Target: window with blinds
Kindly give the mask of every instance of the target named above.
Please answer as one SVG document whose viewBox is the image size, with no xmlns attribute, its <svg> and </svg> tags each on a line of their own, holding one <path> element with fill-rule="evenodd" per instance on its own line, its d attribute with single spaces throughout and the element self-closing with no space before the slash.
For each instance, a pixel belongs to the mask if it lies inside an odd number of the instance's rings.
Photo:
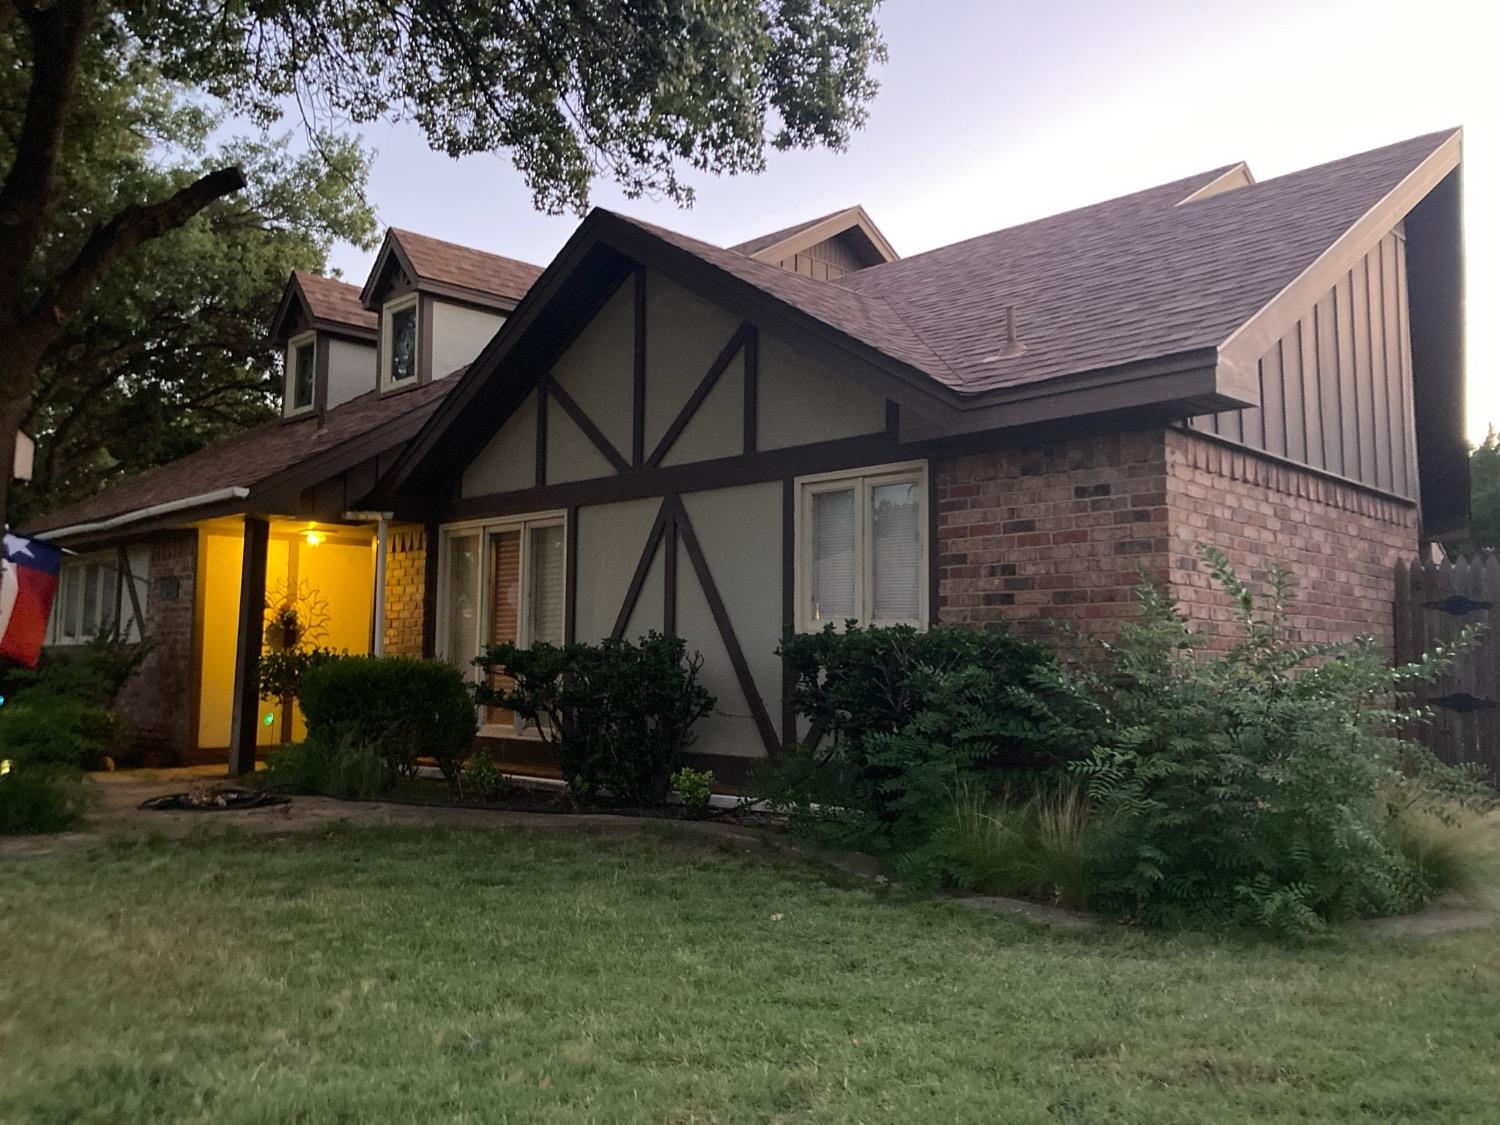
<svg viewBox="0 0 1500 1125">
<path fill-rule="evenodd" d="M 525 646 L 541 642 L 563 644 L 565 605 L 565 526 L 562 516 L 547 515 L 444 530 L 444 552 L 440 650 L 447 659 L 478 676 L 471 662 L 490 644 L 507 642 Z M 511 728 L 516 733 L 525 733 L 524 724 L 511 711 L 488 707 L 482 719 L 487 727 Z"/>
<path fill-rule="evenodd" d="M 916 464 L 799 479 L 799 549 L 798 586 L 799 628 L 814 629 L 851 620 L 866 624 L 907 624 L 927 626 L 926 465 Z"/>
<path fill-rule="evenodd" d="M 137 619 L 136 606 L 144 616 L 149 590 L 149 546 L 138 544 L 128 548 L 122 557 L 119 552 L 69 557 L 63 563 L 47 629 L 46 645 L 84 644 L 100 636 L 114 636 L 131 643 L 141 639 L 141 622 Z"/>
</svg>

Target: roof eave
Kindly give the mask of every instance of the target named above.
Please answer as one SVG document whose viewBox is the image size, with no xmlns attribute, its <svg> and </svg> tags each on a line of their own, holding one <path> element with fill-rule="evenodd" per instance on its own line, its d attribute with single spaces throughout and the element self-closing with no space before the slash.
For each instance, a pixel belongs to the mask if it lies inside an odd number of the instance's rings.
<svg viewBox="0 0 1500 1125">
<path fill-rule="evenodd" d="M 1136 362 L 1060 376 L 1041 381 L 980 392 L 961 398 L 955 432 L 967 432 L 1014 427 L 1150 407 L 1169 415 L 1185 417 L 1259 405 L 1259 384 L 1255 373 L 1225 362 L 1214 348 L 1200 348 Z"/>
<path fill-rule="evenodd" d="M 1377 202 L 1276 295 L 1221 343 L 1218 350 L 1225 361 L 1241 369 L 1253 368 L 1259 360 L 1337 280 L 1353 260 L 1386 234 L 1452 171 L 1460 165 L 1462 154 L 1462 129 L 1456 129 L 1389 192 Z"/>
</svg>

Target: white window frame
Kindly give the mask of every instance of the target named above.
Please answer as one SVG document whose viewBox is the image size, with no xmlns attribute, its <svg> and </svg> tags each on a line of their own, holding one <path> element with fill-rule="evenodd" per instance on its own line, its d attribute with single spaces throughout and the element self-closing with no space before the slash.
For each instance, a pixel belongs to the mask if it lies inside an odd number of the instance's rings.
<svg viewBox="0 0 1500 1125">
<path fill-rule="evenodd" d="M 309 413 L 315 408 L 317 397 L 317 331 L 309 330 L 291 338 L 287 345 L 284 378 L 284 416 L 291 417 Z M 296 359 L 298 350 L 310 343 L 313 347 L 313 391 L 311 401 L 305 406 L 295 406 L 295 389 Z"/>
<path fill-rule="evenodd" d="M 489 540 L 492 534 L 520 531 L 520 588 L 517 618 L 517 645 L 527 647 L 531 644 L 530 595 L 530 531 L 556 526 L 563 529 L 563 573 L 566 580 L 568 561 L 567 514 L 565 508 L 496 519 L 479 519 L 444 525 L 440 528 L 438 615 L 436 643 L 438 657 L 451 661 L 461 658 L 467 662 L 480 654 L 490 644 L 485 636 L 491 616 L 490 592 L 491 588 Z M 452 593 L 447 582 L 451 564 L 451 544 L 453 537 L 477 534 L 480 538 L 480 555 L 477 569 L 479 628 L 475 629 L 475 650 L 468 654 L 451 653 L 448 634 Z M 517 716 L 513 727 L 483 722 L 484 709 L 480 708 L 480 736 L 539 738 L 538 732 Z M 479 683 L 479 669 L 467 663 L 464 674 L 471 682 Z M 563 611 L 566 620 L 570 593 L 564 580 Z"/>
<path fill-rule="evenodd" d="M 797 477 L 795 481 L 794 577 L 797 631 L 804 632 L 819 631 L 831 621 L 816 617 L 812 602 L 813 590 L 812 503 L 817 494 L 852 489 L 856 492 L 855 515 L 854 618 L 860 625 L 911 625 L 925 631 L 930 626 L 929 587 L 931 541 L 927 461 L 911 461 Z M 873 562 L 872 541 L 873 523 L 869 515 L 873 490 L 880 485 L 911 483 L 917 485 L 919 542 L 918 611 L 916 619 L 873 619 L 873 585 L 869 580 Z M 835 628 L 843 628 L 844 620 L 834 621 Z"/>
<path fill-rule="evenodd" d="M 421 294 L 414 292 L 385 303 L 382 307 L 381 324 L 381 363 L 380 380 L 382 389 L 404 388 L 417 385 L 420 380 L 420 359 L 422 346 L 420 310 L 418 306 Z M 410 308 L 415 309 L 413 327 L 414 357 L 414 371 L 408 379 L 397 381 L 392 378 L 393 360 L 393 321 L 396 314 Z"/>
<path fill-rule="evenodd" d="M 136 594 L 144 612 L 147 594 L 144 575 L 127 574 L 120 578 L 118 553 L 112 551 L 81 555 L 69 555 L 64 558 L 58 578 L 58 586 L 49 618 L 45 641 L 47 647 L 69 647 L 86 645 L 98 636 L 104 623 L 108 621 L 116 628 L 121 639 L 129 643 L 140 641 L 140 631 L 126 583 L 136 581 Z M 87 568 L 95 565 L 95 620 L 84 620 Z M 127 552 L 127 567 L 139 563 L 139 559 L 131 561 Z M 68 605 L 70 592 L 75 595 L 73 606 Z M 106 610 L 112 606 L 114 611 L 112 618 Z"/>
</svg>

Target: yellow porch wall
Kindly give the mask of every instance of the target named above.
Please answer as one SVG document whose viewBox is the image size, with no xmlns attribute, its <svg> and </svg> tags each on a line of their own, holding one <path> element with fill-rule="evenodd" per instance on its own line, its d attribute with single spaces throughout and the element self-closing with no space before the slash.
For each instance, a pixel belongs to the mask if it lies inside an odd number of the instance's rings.
<svg viewBox="0 0 1500 1125">
<path fill-rule="evenodd" d="M 373 535 L 361 528 L 321 528 L 322 541 L 314 546 L 305 541 L 306 522 L 273 521 L 267 555 L 267 598 L 274 599 L 295 586 L 321 608 L 322 632 L 309 643 L 357 654 L 369 653 L 374 573 Z M 202 609 L 199 615 L 201 664 L 198 735 L 200 749 L 228 747 L 232 717 L 236 638 L 243 546 L 242 530 L 217 524 L 201 528 L 199 557 Z M 257 745 L 270 746 L 281 742 L 282 718 L 280 703 L 260 702 Z M 305 736 L 305 726 L 299 713 L 294 714 L 291 736 L 295 741 Z"/>
</svg>

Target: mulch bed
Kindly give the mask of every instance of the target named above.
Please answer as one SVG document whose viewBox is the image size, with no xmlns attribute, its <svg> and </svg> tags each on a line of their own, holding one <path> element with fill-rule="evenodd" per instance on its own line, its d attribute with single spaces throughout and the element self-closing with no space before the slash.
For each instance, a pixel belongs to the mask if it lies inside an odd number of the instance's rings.
<svg viewBox="0 0 1500 1125">
<path fill-rule="evenodd" d="M 290 797 L 259 790 L 225 785 L 216 785 L 185 792 L 169 794 L 146 799 L 138 807 L 145 810 L 203 812 L 234 811 L 290 804 Z"/>
</svg>

